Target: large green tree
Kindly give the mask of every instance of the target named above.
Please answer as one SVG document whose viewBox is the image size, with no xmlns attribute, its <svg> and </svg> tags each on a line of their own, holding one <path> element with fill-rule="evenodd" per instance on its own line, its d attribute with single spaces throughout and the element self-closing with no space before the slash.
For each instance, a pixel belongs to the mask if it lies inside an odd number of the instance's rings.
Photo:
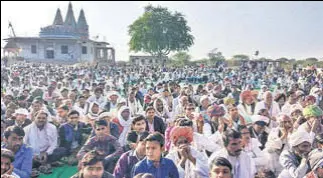
<svg viewBox="0 0 323 178">
<path fill-rule="evenodd" d="M 191 30 L 189 26 L 188 27 L 187 22 L 182 13 L 177 12 L 171 13 L 167 8 L 159 6 L 154 8 L 151 4 L 145 7 L 145 13 L 141 16 L 129 26 L 129 30 L 128 32 L 131 38 L 129 43 L 130 51 L 138 52 L 139 51 L 145 52 L 158 57 L 166 56 L 172 51 L 179 51 L 188 50 L 188 48 L 194 44 L 194 37 L 190 34 Z"/>
<path fill-rule="evenodd" d="M 184 65 L 189 65 L 191 58 L 191 56 L 185 52 L 180 52 L 176 53 L 176 54 L 172 56 L 171 61 L 171 62 L 174 66 L 181 67 L 186 66 Z"/>
</svg>

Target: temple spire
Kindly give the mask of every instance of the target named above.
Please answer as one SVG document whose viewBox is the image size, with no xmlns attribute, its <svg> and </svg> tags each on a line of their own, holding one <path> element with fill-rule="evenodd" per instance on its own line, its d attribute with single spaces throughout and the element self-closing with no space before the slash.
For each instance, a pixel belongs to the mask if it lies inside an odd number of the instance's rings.
<svg viewBox="0 0 323 178">
<path fill-rule="evenodd" d="M 79 28 L 84 28 L 88 27 L 88 26 L 84 13 L 83 8 L 80 12 L 77 24 L 78 29 Z"/>
<path fill-rule="evenodd" d="M 66 25 L 75 27 L 76 25 L 76 23 L 73 10 L 71 2 L 69 2 L 68 10 L 65 20 L 64 24 Z"/>
<path fill-rule="evenodd" d="M 54 25 L 63 25 L 64 21 L 63 23 L 63 20 L 60 9 L 58 8 L 57 10 L 53 24 Z"/>
</svg>

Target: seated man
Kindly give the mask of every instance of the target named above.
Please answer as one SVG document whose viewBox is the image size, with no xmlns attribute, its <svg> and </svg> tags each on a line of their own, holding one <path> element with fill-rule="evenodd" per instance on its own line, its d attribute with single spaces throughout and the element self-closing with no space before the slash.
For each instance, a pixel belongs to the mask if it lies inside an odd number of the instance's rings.
<svg viewBox="0 0 323 178">
<path fill-rule="evenodd" d="M 85 154 L 81 161 L 80 162 L 80 170 L 78 173 L 71 177 L 72 178 L 94 178 L 92 177 L 99 178 L 114 178 L 114 176 L 104 170 L 104 160 L 101 154 L 96 151 L 94 150 Z"/>
<path fill-rule="evenodd" d="M 306 178 L 322 178 L 323 176 L 323 150 L 321 149 L 313 149 L 309 154 L 308 158 L 311 171 L 306 176 Z"/>
<path fill-rule="evenodd" d="M 152 134 L 151 134 L 145 139 L 146 143 L 146 158 L 137 163 L 133 169 L 132 173 L 132 177 L 136 176 L 137 174 L 144 173 L 151 173 L 154 177 L 159 178 L 168 178 L 166 177 L 175 178 L 179 178 L 179 174 L 176 166 L 173 161 L 167 158 L 162 158 L 162 153 L 164 145 L 164 139 L 161 133 L 154 133 Z"/>
<path fill-rule="evenodd" d="M 96 135 L 92 137 L 88 140 L 87 141 L 78 153 L 77 157 L 80 161 L 86 153 L 92 150 L 96 150 L 101 153 L 104 157 L 104 160 L 105 170 L 108 170 L 109 173 L 113 172 L 114 166 L 117 161 L 121 155 L 122 153 L 122 148 L 116 138 L 108 134 L 107 133 L 108 125 L 106 121 L 107 120 L 96 120 L 94 124 L 95 133 Z"/>
<path fill-rule="evenodd" d="M 309 133 L 302 131 L 295 131 L 290 137 L 289 143 L 291 147 L 291 149 L 283 151 L 280 156 L 279 161 L 282 166 L 284 169 L 283 170 L 278 177 L 279 178 L 292 177 L 303 177 L 307 174 L 306 173 L 309 168 L 307 164 L 308 160 L 307 156 L 311 150 L 311 146 L 312 140 Z"/>
<path fill-rule="evenodd" d="M 209 168 L 209 177 L 212 178 L 220 178 L 218 177 L 225 178 L 231 178 L 233 177 L 232 172 L 232 166 L 230 162 L 225 158 L 221 157 L 217 157 L 212 161 L 211 162 Z"/>
<path fill-rule="evenodd" d="M 140 133 L 145 131 L 147 126 L 146 123 L 145 117 L 140 115 L 141 116 L 138 116 L 134 118 L 133 117 L 132 124 L 132 130 L 136 131 L 136 132 Z"/>
<path fill-rule="evenodd" d="M 13 172 L 14 168 L 13 164 L 14 160 L 14 153 L 11 151 L 7 149 L 1 149 L 1 178 L 21 178 Z"/>
<path fill-rule="evenodd" d="M 32 148 L 23 143 L 23 139 L 25 135 L 25 133 L 23 129 L 17 126 L 10 126 L 12 127 L 8 127 L 6 131 L 4 132 L 5 140 L 4 145 L 3 143 L 2 148 L 4 148 L 8 149 L 14 153 L 14 160 L 13 165 L 14 167 L 13 172 L 20 176 L 22 178 L 29 178 L 31 174 L 32 170 L 32 165 L 33 155 Z"/>
<path fill-rule="evenodd" d="M 91 130 L 91 128 L 88 128 L 85 123 L 79 121 L 79 112 L 75 110 L 73 110 L 67 114 L 67 123 L 63 124 L 59 127 L 60 147 L 64 147 L 67 151 L 66 156 L 70 156 L 68 160 L 68 163 L 72 165 L 78 162 L 77 161 L 77 160 L 72 158 L 75 158 L 77 153 L 85 141 L 84 142 L 83 134 L 85 133 L 89 133 Z"/>
<path fill-rule="evenodd" d="M 116 178 L 131 178 L 131 173 L 132 169 L 136 163 L 142 160 L 146 156 L 145 151 L 145 141 L 144 141 L 149 134 L 147 131 L 146 131 L 139 133 L 132 131 L 128 136 L 130 135 L 134 137 L 135 137 L 136 141 L 133 143 L 131 143 L 132 147 L 130 151 L 128 151 L 122 155 L 118 161 L 116 166 L 114 170 L 114 174 Z"/>
<path fill-rule="evenodd" d="M 183 127 L 177 126 L 172 129 L 171 134 L 171 139 L 174 146 L 170 151 L 170 153 L 165 157 L 171 159 L 177 166 L 178 171 L 181 178 L 188 177 L 198 177 L 203 178 L 201 177 L 207 178 L 209 177 L 208 172 L 208 167 L 206 166 L 208 161 L 207 155 L 205 153 L 197 151 L 194 147 L 190 146 L 190 144 L 193 140 L 193 129 L 190 127 Z"/>
<path fill-rule="evenodd" d="M 152 107 L 148 107 L 146 110 L 146 130 L 150 132 L 150 133 L 157 132 L 158 132 L 164 135 L 165 134 L 166 126 L 163 120 L 159 117 L 155 115 L 155 109 Z"/>
<path fill-rule="evenodd" d="M 20 108 L 15 111 L 14 115 L 16 119 L 14 120 L 9 120 L 8 125 L 9 126 L 11 126 L 15 125 L 23 128 L 29 125 L 32 121 L 26 117 L 29 115 L 29 114 L 27 110 L 23 108 Z"/>
<path fill-rule="evenodd" d="M 48 113 L 43 110 L 39 110 L 35 115 L 35 119 L 31 124 L 24 128 L 25 134 L 24 143 L 31 146 L 33 150 L 33 162 L 35 168 L 41 165 L 43 166 L 39 167 L 40 171 L 44 173 L 51 173 L 51 168 L 50 164 L 61 159 L 62 157 L 66 155 L 66 148 L 57 148 L 58 140 L 58 136 L 56 127 L 52 124 L 48 122 Z"/>
</svg>

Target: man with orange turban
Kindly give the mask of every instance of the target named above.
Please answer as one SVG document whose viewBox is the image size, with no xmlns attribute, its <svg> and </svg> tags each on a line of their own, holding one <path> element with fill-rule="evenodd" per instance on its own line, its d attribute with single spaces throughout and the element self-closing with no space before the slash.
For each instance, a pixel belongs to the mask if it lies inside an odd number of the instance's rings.
<svg viewBox="0 0 323 178">
<path fill-rule="evenodd" d="M 179 173 L 180 178 L 199 177 L 204 178 L 208 178 L 208 170 L 207 161 L 208 159 L 205 153 L 197 151 L 194 147 L 190 146 L 190 144 L 193 140 L 193 130 L 191 127 L 177 126 L 172 129 L 171 134 L 171 138 L 173 146 L 170 151 L 166 158 L 171 159 L 177 166 Z"/>
</svg>

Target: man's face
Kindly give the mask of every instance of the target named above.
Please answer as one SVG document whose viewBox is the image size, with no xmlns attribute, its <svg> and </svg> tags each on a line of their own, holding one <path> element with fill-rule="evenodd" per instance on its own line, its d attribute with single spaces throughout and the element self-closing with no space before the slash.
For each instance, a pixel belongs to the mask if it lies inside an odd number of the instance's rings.
<svg viewBox="0 0 323 178">
<path fill-rule="evenodd" d="M 118 96 L 116 95 L 112 95 L 110 98 L 111 102 L 116 103 L 118 98 Z"/>
<path fill-rule="evenodd" d="M 101 91 L 97 91 L 96 90 L 95 95 L 98 99 L 101 95 L 102 94 Z"/>
<path fill-rule="evenodd" d="M 287 130 L 292 128 L 293 127 L 293 123 L 291 118 L 286 116 L 282 116 L 283 118 L 281 120 L 281 126 L 283 126 L 286 130 L 287 128 Z"/>
<path fill-rule="evenodd" d="M 202 106 L 206 106 L 205 107 L 209 105 L 209 100 L 208 99 L 204 99 L 201 104 Z"/>
<path fill-rule="evenodd" d="M 229 110 L 230 115 L 233 116 L 238 116 L 239 112 L 238 114 L 238 109 L 235 107 L 231 107 Z"/>
<path fill-rule="evenodd" d="M 71 115 L 68 117 L 68 123 L 69 123 L 75 126 L 76 125 L 77 125 L 79 119 L 79 115 L 75 114 Z"/>
<path fill-rule="evenodd" d="M 317 169 L 316 171 L 318 176 L 318 178 L 323 178 L 323 164 L 321 163 Z"/>
<path fill-rule="evenodd" d="M 249 143 L 249 142 L 251 138 L 249 130 L 246 128 L 242 129 L 241 132 L 242 140 L 244 143 L 245 144 Z"/>
<path fill-rule="evenodd" d="M 139 141 L 136 148 L 142 155 L 146 155 L 146 142 L 144 141 Z"/>
<path fill-rule="evenodd" d="M 18 124 L 19 125 L 24 123 L 26 119 L 27 116 L 23 114 L 17 114 L 16 117 L 16 121 Z"/>
<path fill-rule="evenodd" d="M 39 103 L 33 103 L 32 105 L 34 113 L 35 112 L 36 112 L 40 110 L 41 108 L 41 104 Z"/>
<path fill-rule="evenodd" d="M 149 161 L 150 160 L 155 161 L 159 161 L 161 156 L 162 149 L 159 142 L 155 141 L 147 141 L 146 144 L 146 155 Z"/>
<path fill-rule="evenodd" d="M 177 148 L 181 146 L 181 145 L 185 145 L 189 144 L 189 143 L 186 137 L 181 136 L 181 137 L 178 138 L 175 144 L 175 145 Z"/>
<path fill-rule="evenodd" d="M 146 124 L 145 120 L 141 120 L 137 122 L 136 122 L 133 127 L 134 130 L 141 133 L 142 131 L 143 133 L 146 129 Z"/>
<path fill-rule="evenodd" d="M 299 145 L 297 147 L 296 151 L 299 156 L 305 155 L 309 155 L 308 154 L 311 150 L 311 144 L 308 142 L 304 142 Z"/>
<path fill-rule="evenodd" d="M 128 119 L 130 115 L 130 113 L 129 109 L 124 110 L 121 114 L 121 115 L 123 118 L 124 119 Z"/>
<path fill-rule="evenodd" d="M 185 105 L 188 104 L 188 98 L 185 96 L 181 98 L 182 107 L 183 106 Z"/>
<path fill-rule="evenodd" d="M 107 134 L 107 128 L 108 130 L 107 126 L 99 125 L 100 126 L 96 126 L 95 130 L 96 136 L 100 137 L 98 138 L 105 136 L 106 132 Z"/>
<path fill-rule="evenodd" d="M 241 139 L 239 138 L 235 139 L 233 138 L 229 138 L 229 143 L 227 147 L 226 148 L 229 154 L 229 155 L 234 156 L 238 156 L 240 155 L 242 150 L 241 147 Z"/>
<path fill-rule="evenodd" d="M 195 108 L 192 106 L 190 105 L 186 107 L 185 111 L 187 116 L 190 116 L 194 110 Z"/>
<path fill-rule="evenodd" d="M 61 108 L 60 107 L 57 111 L 58 116 L 62 118 L 63 118 L 67 115 L 68 111 L 65 110 Z"/>
<path fill-rule="evenodd" d="M 272 94 L 271 93 L 267 93 L 265 96 L 265 102 L 267 103 L 271 103 L 273 100 Z"/>
<path fill-rule="evenodd" d="M 259 124 L 257 123 L 256 125 L 256 122 L 253 126 L 254 130 L 259 134 L 262 134 L 265 130 L 265 126 L 263 124 Z"/>
<path fill-rule="evenodd" d="M 69 97 L 68 96 L 68 91 L 66 90 L 62 92 L 61 91 L 61 95 L 65 98 Z"/>
<path fill-rule="evenodd" d="M 230 167 L 222 166 L 216 166 L 216 165 L 212 167 L 209 174 L 210 178 L 231 178 L 232 176 L 231 177 L 231 172 L 229 168 Z"/>
<path fill-rule="evenodd" d="M 155 115 L 155 111 L 151 109 L 152 110 L 148 110 L 146 114 L 147 117 L 149 118 L 153 118 Z"/>
<path fill-rule="evenodd" d="M 10 168 L 11 163 L 10 159 L 5 157 L 1 157 L 1 175 L 5 174 Z"/>
<path fill-rule="evenodd" d="M 104 167 L 102 162 L 97 162 L 96 164 L 87 166 L 84 167 L 82 173 L 83 171 L 83 178 L 102 178 L 104 171 Z"/>
<path fill-rule="evenodd" d="M 80 98 L 79 101 L 80 106 L 81 105 L 85 105 L 86 101 L 85 98 Z"/>
<path fill-rule="evenodd" d="M 35 120 L 35 122 L 38 128 L 39 127 L 44 127 L 47 121 L 47 117 L 46 114 L 41 113 L 40 115 L 39 113 Z"/>
<path fill-rule="evenodd" d="M 8 137 L 7 142 L 8 148 L 14 152 L 17 152 L 20 148 L 23 143 L 23 136 L 19 136 L 15 133 L 10 133 L 12 134 Z"/>
</svg>

